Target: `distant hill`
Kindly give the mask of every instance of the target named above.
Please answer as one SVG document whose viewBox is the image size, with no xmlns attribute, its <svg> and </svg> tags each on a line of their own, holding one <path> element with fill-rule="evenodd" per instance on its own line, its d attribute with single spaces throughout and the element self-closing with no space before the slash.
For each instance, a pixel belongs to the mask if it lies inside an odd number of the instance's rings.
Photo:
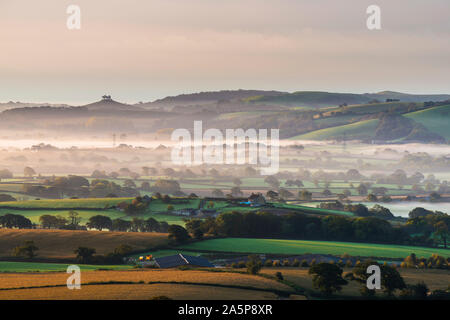
<svg viewBox="0 0 450 320">
<path fill-rule="evenodd" d="M 290 138 L 296 140 L 345 140 L 388 141 L 406 142 L 410 141 L 419 142 L 436 142 L 443 143 L 450 140 L 450 129 L 448 125 L 450 122 L 450 105 L 445 105 L 408 113 L 403 115 L 395 114 L 390 115 L 386 114 L 376 119 L 364 120 L 344 125 L 339 125 L 323 129 L 313 131 Z"/>
<path fill-rule="evenodd" d="M 102 100 L 89 104 L 82 106 L 88 109 L 90 111 L 135 111 L 144 110 L 143 108 L 135 105 L 126 104 L 118 102 L 114 100 L 109 97 L 110 98 L 103 98 Z"/>
<path fill-rule="evenodd" d="M 243 99 L 248 102 L 255 104 L 272 104 L 290 107 L 298 106 L 299 107 L 310 107 L 317 108 L 329 106 L 364 104 L 375 101 L 384 102 L 388 99 L 400 100 L 402 102 L 414 102 L 441 101 L 450 100 L 450 95 L 443 94 L 437 95 L 419 95 L 407 94 L 389 91 L 385 91 L 377 93 L 354 94 L 352 93 L 334 93 L 318 91 L 300 91 L 296 92 L 273 96 L 256 96 Z"/>
<path fill-rule="evenodd" d="M 203 92 L 188 94 L 183 94 L 175 96 L 171 96 L 150 102 L 139 104 L 140 107 L 152 108 L 159 107 L 170 107 L 186 105 L 201 105 L 222 102 L 220 103 L 226 102 L 239 101 L 246 98 L 257 96 L 271 97 L 286 94 L 286 92 L 257 90 L 228 90 Z"/>
<path fill-rule="evenodd" d="M 16 102 L 11 101 L 4 103 L 0 103 L 0 112 L 6 110 L 19 108 L 34 107 L 46 106 L 55 107 L 67 107 L 70 105 L 64 104 L 59 104 L 39 103 L 34 103 L 20 102 Z"/>
</svg>

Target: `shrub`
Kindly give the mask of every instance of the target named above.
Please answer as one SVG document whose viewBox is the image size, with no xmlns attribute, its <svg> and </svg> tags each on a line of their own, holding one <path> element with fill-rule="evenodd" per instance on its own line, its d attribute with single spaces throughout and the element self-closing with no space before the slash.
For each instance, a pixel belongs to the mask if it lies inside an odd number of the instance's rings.
<svg viewBox="0 0 450 320">
<path fill-rule="evenodd" d="M 251 255 L 253 256 L 249 256 L 249 258 L 246 264 L 247 270 L 248 273 L 251 274 L 255 275 L 259 273 L 259 272 L 262 267 L 262 263 L 258 256 Z"/>
<path fill-rule="evenodd" d="M 297 259 L 295 259 L 292 264 L 293 267 L 299 267 L 300 265 L 300 261 Z"/>
<path fill-rule="evenodd" d="M 282 265 L 285 267 L 289 267 L 290 265 L 290 263 L 288 259 L 286 259 L 284 260 Z"/>
<path fill-rule="evenodd" d="M 301 263 L 301 267 L 309 267 L 308 263 L 306 259 L 303 259 Z"/>
<path fill-rule="evenodd" d="M 264 264 L 266 267 L 271 267 L 273 265 L 273 261 L 269 259 L 267 259 Z"/>
</svg>

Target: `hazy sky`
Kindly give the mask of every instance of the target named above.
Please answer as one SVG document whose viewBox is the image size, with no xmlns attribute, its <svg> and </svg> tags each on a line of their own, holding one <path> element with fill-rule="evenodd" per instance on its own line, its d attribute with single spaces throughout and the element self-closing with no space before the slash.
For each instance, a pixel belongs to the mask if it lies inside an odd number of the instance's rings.
<svg viewBox="0 0 450 320">
<path fill-rule="evenodd" d="M 413 93 L 450 93 L 450 0 L 370 0 L 166 0 L 75 0 L 71 1 L 59 0 L 0 0 L 0 101 L 64 102 L 78 104 L 98 100 L 102 94 L 111 94 L 115 100 L 129 102 L 150 101 L 167 95 L 221 89 L 271 89 L 287 91 L 312 90 L 351 92 L 371 92 L 391 90 Z M 373 3 L 381 7 L 382 30 L 371 31 L 366 28 L 366 8 Z M 81 30 L 67 30 L 67 7 L 70 3 L 81 7 Z"/>
</svg>

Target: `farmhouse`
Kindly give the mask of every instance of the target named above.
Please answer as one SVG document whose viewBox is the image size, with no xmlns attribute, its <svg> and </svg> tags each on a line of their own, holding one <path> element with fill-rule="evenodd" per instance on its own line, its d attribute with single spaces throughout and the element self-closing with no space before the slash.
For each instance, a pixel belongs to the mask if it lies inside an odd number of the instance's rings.
<svg viewBox="0 0 450 320">
<path fill-rule="evenodd" d="M 200 257 L 191 256 L 182 254 L 176 254 L 178 255 L 164 256 L 166 257 L 155 258 L 155 264 L 160 268 L 168 268 L 177 267 L 185 265 L 188 265 L 200 267 L 214 267 L 214 265 L 210 263 L 207 259 Z"/>
</svg>

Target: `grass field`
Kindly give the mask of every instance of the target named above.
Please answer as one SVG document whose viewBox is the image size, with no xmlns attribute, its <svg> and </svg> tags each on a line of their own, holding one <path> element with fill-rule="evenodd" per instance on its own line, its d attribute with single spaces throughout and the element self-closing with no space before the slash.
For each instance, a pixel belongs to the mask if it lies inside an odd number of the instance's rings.
<svg viewBox="0 0 450 320">
<path fill-rule="evenodd" d="M 373 137 L 375 129 L 378 124 L 379 119 L 373 119 L 371 120 L 367 120 L 341 126 L 334 127 L 318 130 L 297 136 L 290 138 L 290 140 L 334 140 L 338 138 L 342 138 L 345 134 L 347 140 L 356 139 L 368 139 Z"/>
<path fill-rule="evenodd" d="M 12 249 L 28 240 L 33 240 L 39 249 L 37 252 L 39 258 L 75 258 L 74 250 L 81 246 L 88 247 L 96 249 L 97 254 L 105 254 L 111 252 L 120 245 L 125 244 L 129 245 L 135 250 L 146 250 L 167 244 L 167 234 L 157 233 L 144 233 L 97 231 L 80 231 L 56 230 L 0 229 L 0 257 L 10 257 Z"/>
<path fill-rule="evenodd" d="M 445 106 L 441 106 L 419 111 L 414 112 L 406 114 L 405 117 L 409 118 L 424 125 L 430 131 L 438 134 L 448 140 L 450 139 L 449 120 L 450 122 L 450 104 Z"/>
<path fill-rule="evenodd" d="M 251 253 L 298 255 L 307 253 L 340 255 L 346 253 L 353 256 L 393 258 L 404 258 L 414 252 L 419 257 L 428 257 L 435 253 L 445 257 L 450 257 L 450 250 L 446 249 L 431 248 L 407 246 L 377 244 L 323 241 L 290 240 L 268 239 L 230 238 L 224 239 L 216 239 L 197 242 L 188 245 L 182 246 L 183 249 L 196 251 L 200 250 L 220 252 Z"/>
<path fill-rule="evenodd" d="M 44 208 L 62 209 L 71 208 L 96 208 L 101 209 L 116 205 L 117 204 L 124 201 L 131 202 L 132 198 L 89 198 L 85 199 L 58 199 L 34 200 L 11 202 L 0 202 L 0 208 L 5 207 L 28 208 L 37 208 L 35 209 Z"/>
</svg>

